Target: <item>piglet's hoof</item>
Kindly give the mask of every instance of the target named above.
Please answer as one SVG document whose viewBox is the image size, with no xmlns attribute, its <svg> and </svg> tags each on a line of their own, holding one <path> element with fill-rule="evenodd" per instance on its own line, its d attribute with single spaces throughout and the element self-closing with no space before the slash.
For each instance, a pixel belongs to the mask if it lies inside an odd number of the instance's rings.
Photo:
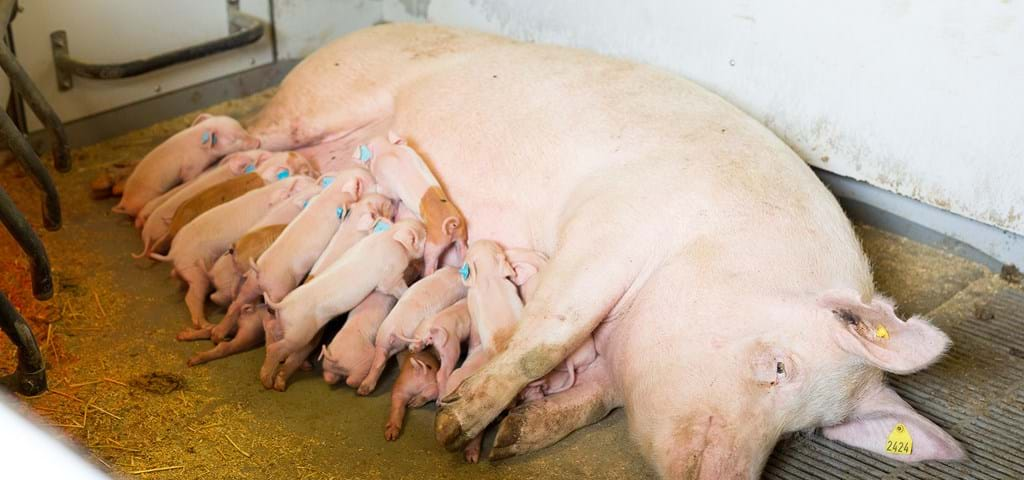
<svg viewBox="0 0 1024 480">
<path fill-rule="evenodd" d="M 204 328 L 196 329 L 188 328 L 179 332 L 175 338 L 179 341 L 191 341 L 209 339 L 210 337 L 210 328 Z"/>
<path fill-rule="evenodd" d="M 471 439 L 465 435 L 460 421 L 454 415 L 451 411 L 450 407 L 445 406 L 440 408 L 437 413 L 435 419 L 435 435 L 437 440 L 449 451 L 456 451 L 462 449 L 468 442 Z"/>
</svg>

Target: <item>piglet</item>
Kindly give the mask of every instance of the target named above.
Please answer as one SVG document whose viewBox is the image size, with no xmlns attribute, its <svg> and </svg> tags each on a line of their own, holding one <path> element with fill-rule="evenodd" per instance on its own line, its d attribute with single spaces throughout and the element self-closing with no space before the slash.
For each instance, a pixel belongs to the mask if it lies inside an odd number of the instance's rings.
<svg viewBox="0 0 1024 480">
<path fill-rule="evenodd" d="M 260 257 L 276 240 L 288 225 L 302 212 L 303 208 L 313 196 L 319 194 L 322 189 L 320 182 L 316 182 L 305 188 L 287 201 L 277 204 L 248 231 L 232 248 L 236 269 L 244 278 L 239 290 L 220 323 L 213 327 L 209 338 L 218 343 L 234 332 L 239 313 L 243 307 L 254 303 L 260 294 L 258 283 L 253 272 L 255 264 Z"/>
<path fill-rule="evenodd" d="M 255 348 L 264 343 L 264 333 L 263 322 L 268 320 L 270 315 L 265 305 L 257 306 L 246 306 L 238 320 L 238 328 L 233 338 L 219 343 L 212 349 L 197 353 L 188 360 L 188 366 L 194 366 Z"/>
<path fill-rule="evenodd" d="M 520 249 L 505 250 L 495 242 L 487 240 L 478 240 L 470 247 L 466 257 L 466 262 L 461 270 L 462 280 L 467 288 L 467 304 L 475 330 L 479 336 L 481 347 L 470 355 L 462 367 L 453 372 L 446 387 L 446 395 L 455 389 L 462 380 L 472 374 L 498 352 L 503 351 L 521 316 L 523 304 L 516 286 L 525 284 L 543 265 L 546 260 L 542 255 Z"/>
<path fill-rule="evenodd" d="M 204 113 L 196 117 L 191 126 L 168 139 L 155 148 L 142 159 L 125 182 L 123 194 L 120 201 L 111 211 L 135 216 L 151 200 L 182 182 L 187 182 L 197 176 L 211 164 L 222 157 L 235 152 L 259 148 L 260 139 L 248 134 L 240 124 L 230 117 L 209 115 Z M 197 149 L 196 144 L 203 147 Z"/>
<path fill-rule="evenodd" d="M 159 202 L 149 215 L 145 215 L 145 210 L 136 217 L 137 226 L 139 220 L 144 218 L 142 227 L 143 253 L 132 255 L 136 258 L 147 257 L 154 249 L 156 242 L 167 233 L 173 218 L 176 212 L 182 204 L 209 188 L 243 174 L 261 164 L 272 154 L 261 150 L 252 150 L 232 154 L 227 156 L 215 167 L 204 172 L 196 178 L 175 188 L 169 192 L 173 194 Z M 147 208 L 158 201 L 154 200 L 147 204 Z"/>
<path fill-rule="evenodd" d="M 260 227 L 255 227 L 242 236 L 233 246 L 230 252 L 231 253 L 234 267 L 237 273 L 243 275 L 247 273 L 251 270 L 252 266 L 258 259 L 286 228 L 288 224 L 273 224 Z"/>
<path fill-rule="evenodd" d="M 165 256 L 154 253 L 149 255 L 156 260 L 174 262 L 173 273 L 188 284 L 186 303 L 191 315 L 193 328 L 199 328 L 207 326 L 203 310 L 205 298 L 210 286 L 210 280 L 204 266 L 209 265 L 254 224 L 267 209 L 297 192 L 313 181 L 310 177 L 296 176 L 247 193 L 207 212 L 184 227 L 172 244 L 169 253 Z"/>
<path fill-rule="evenodd" d="M 289 153 L 280 161 L 272 156 L 267 159 L 252 172 L 235 177 L 210 187 L 184 202 L 177 208 L 165 234 L 156 243 L 155 250 L 159 251 L 164 248 L 185 225 L 206 211 L 236 198 L 248 192 L 262 187 L 295 174 L 286 160 L 294 155 Z"/>
<path fill-rule="evenodd" d="M 308 205 L 289 225 L 257 261 L 255 271 L 260 289 L 271 302 L 277 302 L 297 286 L 310 270 L 344 220 L 347 213 L 365 190 L 373 187 L 375 183 L 368 170 L 361 168 L 354 168 L 324 176 L 318 181 L 324 188 L 320 194 L 310 199 Z"/>
<path fill-rule="evenodd" d="M 365 396 L 374 390 L 388 359 L 409 345 L 419 324 L 466 296 L 466 288 L 461 280 L 458 269 L 445 267 L 422 279 L 411 286 L 404 296 L 399 296 L 398 303 L 381 326 L 376 336 L 374 360 L 369 373 L 360 385 L 357 393 Z"/>
<path fill-rule="evenodd" d="M 351 211 L 347 216 L 348 220 L 343 222 L 319 257 L 313 265 L 306 280 L 307 282 L 331 265 L 349 249 L 367 235 L 380 220 L 392 222 L 395 210 L 394 204 L 389 198 L 373 192 L 362 196 L 360 200 L 351 206 Z"/>
<path fill-rule="evenodd" d="M 187 183 L 180 184 L 146 203 L 142 210 L 136 216 L 133 223 L 136 229 L 140 230 L 144 227 L 145 223 L 155 210 L 180 191 L 187 185 L 193 183 L 204 175 L 208 173 L 208 170 L 198 177 Z"/>
<path fill-rule="evenodd" d="M 331 341 L 329 345 L 324 346 L 321 355 L 324 380 L 330 384 L 335 384 L 344 376 L 347 385 L 353 388 L 357 388 L 369 371 L 374 356 L 374 340 L 380 326 L 397 301 L 396 297 L 375 291 L 369 295 L 349 312 L 344 325 Z"/>
<path fill-rule="evenodd" d="M 448 197 L 420 155 L 406 144 L 405 140 L 390 131 L 386 137 L 378 137 L 358 146 L 353 154 L 353 158 L 368 165 L 378 182 L 378 192 L 393 198 L 397 198 L 414 211 L 427 228 L 427 243 L 424 256 L 424 275 L 430 275 L 437 268 L 439 259 L 448 247 L 454 243 L 461 254 L 465 252 L 467 241 L 466 222 L 460 211 Z"/>
<path fill-rule="evenodd" d="M 269 389 L 282 382 L 276 378 L 280 362 L 289 355 L 305 347 L 331 318 L 349 311 L 375 290 L 399 298 L 408 289 L 404 275 L 411 261 L 422 258 L 426 232 L 422 223 L 408 220 L 395 223 L 392 227 L 369 235 L 350 249 L 335 263 L 312 281 L 295 289 L 278 303 L 269 303 L 276 318 L 266 326 L 268 338 L 278 339 L 267 346 L 265 360 L 260 372 L 260 380 Z"/>
<path fill-rule="evenodd" d="M 210 296 L 211 301 L 220 306 L 227 306 L 234 297 L 240 284 L 241 276 L 235 271 L 233 258 L 230 252 L 225 252 L 214 263 L 212 267 L 208 270 L 207 274 L 215 291 Z"/>
<path fill-rule="evenodd" d="M 466 300 L 462 299 L 438 313 L 418 326 L 414 334 L 414 338 L 409 345 L 409 350 L 415 352 L 432 347 L 440 361 L 440 365 L 437 374 L 437 383 L 440 391 L 444 393 L 449 378 L 456 366 L 462 353 L 462 343 L 468 341 L 470 351 L 475 351 L 479 346 L 479 338 L 473 334 L 472 323 Z"/>
<path fill-rule="evenodd" d="M 389 416 L 384 435 L 387 441 L 393 441 L 397 439 L 401 432 L 407 408 L 418 408 L 437 398 L 438 392 L 436 373 L 439 366 L 437 358 L 428 350 L 418 352 L 404 352 L 399 355 L 400 372 L 391 391 L 391 406 Z"/>
</svg>

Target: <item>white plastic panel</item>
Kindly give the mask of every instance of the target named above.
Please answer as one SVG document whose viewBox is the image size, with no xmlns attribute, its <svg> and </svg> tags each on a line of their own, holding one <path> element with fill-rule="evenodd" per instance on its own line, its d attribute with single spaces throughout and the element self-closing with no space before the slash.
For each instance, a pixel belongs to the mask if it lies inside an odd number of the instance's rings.
<svg viewBox="0 0 1024 480">
<path fill-rule="evenodd" d="M 70 54 L 78 60 L 93 63 L 120 62 L 137 59 L 228 35 L 227 4 L 224 0 L 33 0 L 20 2 L 23 10 L 12 23 L 18 59 L 60 117 L 66 122 L 182 88 L 272 62 L 272 47 L 269 33 L 253 45 L 149 73 L 135 78 L 116 80 L 91 80 L 75 77 L 73 90 L 60 92 L 57 87 L 49 36 L 54 30 L 66 30 Z M 269 22 L 270 0 L 241 0 L 241 10 Z M 30 113 L 30 130 L 41 127 Z"/>
</svg>

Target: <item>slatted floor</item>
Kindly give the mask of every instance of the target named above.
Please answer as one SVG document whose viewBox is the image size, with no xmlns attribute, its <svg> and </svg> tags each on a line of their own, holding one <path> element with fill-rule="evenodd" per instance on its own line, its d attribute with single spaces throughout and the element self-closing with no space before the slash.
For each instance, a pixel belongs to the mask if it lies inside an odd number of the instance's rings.
<svg viewBox="0 0 1024 480">
<path fill-rule="evenodd" d="M 954 346 L 942 361 L 921 373 L 904 377 L 893 377 L 889 380 L 898 393 L 923 414 L 951 433 L 967 449 L 969 460 L 963 463 L 926 462 L 914 465 L 907 465 L 831 442 L 816 434 L 801 434 L 781 443 L 769 461 L 763 477 L 769 479 L 966 479 L 1024 479 L 1024 292 L 1007 287 L 978 302 L 970 297 L 955 297 L 930 317 L 953 338 Z M 971 302 L 975 305 L 955 305 L 956 302 Z"/>
</svg>

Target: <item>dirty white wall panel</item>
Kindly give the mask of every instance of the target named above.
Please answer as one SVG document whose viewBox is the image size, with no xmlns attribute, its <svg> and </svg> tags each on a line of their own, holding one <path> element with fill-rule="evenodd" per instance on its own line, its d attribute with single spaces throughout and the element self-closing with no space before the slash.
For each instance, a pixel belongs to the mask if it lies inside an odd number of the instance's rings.
<svg viewBox="0 0 1024 480">
<path fill-rule="evenodd" d="M 749 0 L 700 1 L 696 0 L 573 0 L 382 0 L 385 20 L 403 20 L 410 16 L 426 17 L 431 22 L 476 28 L 527 40 L 577 46 L 664 67 L 686 76 L 730 100 L 769 126 L 813 165 L 1024 235 L 1024 19 L 1024 2 L 1007 0 L 861 0 L 764 2 Z"/>
<path fill-rule="evenodd" d="M 345 34 L 373 24 L 381 19 L 381 0 L 273 0 L 276 34 L 279 60 L 301 59 L 332 40 Z"/>
<path fill-rule="evenodd" d="M 91 80 L 75 77 L 73 90 L 65 92 L 58 91 L 49 38 L 51 31 L 67 30 L 70 55 L 77 59 L 92 63 L 108 63 L 135 60 L 228 35 L 227 2 L 222 0 L 32 0 L 19 2 L 22 9 L 13 23 L 13 31 L 19 60 L 61 118 L 67 122 L 209 80 L 272 62 L 272 48 L 269 34 L 253 45 L 149 73 L 135 78 L 118 80 Z M 241 0 L 241 11 L 269 21 L 270 0 Z M 30 129 L 41 128 L 30 113 Z"/>
</svg>

